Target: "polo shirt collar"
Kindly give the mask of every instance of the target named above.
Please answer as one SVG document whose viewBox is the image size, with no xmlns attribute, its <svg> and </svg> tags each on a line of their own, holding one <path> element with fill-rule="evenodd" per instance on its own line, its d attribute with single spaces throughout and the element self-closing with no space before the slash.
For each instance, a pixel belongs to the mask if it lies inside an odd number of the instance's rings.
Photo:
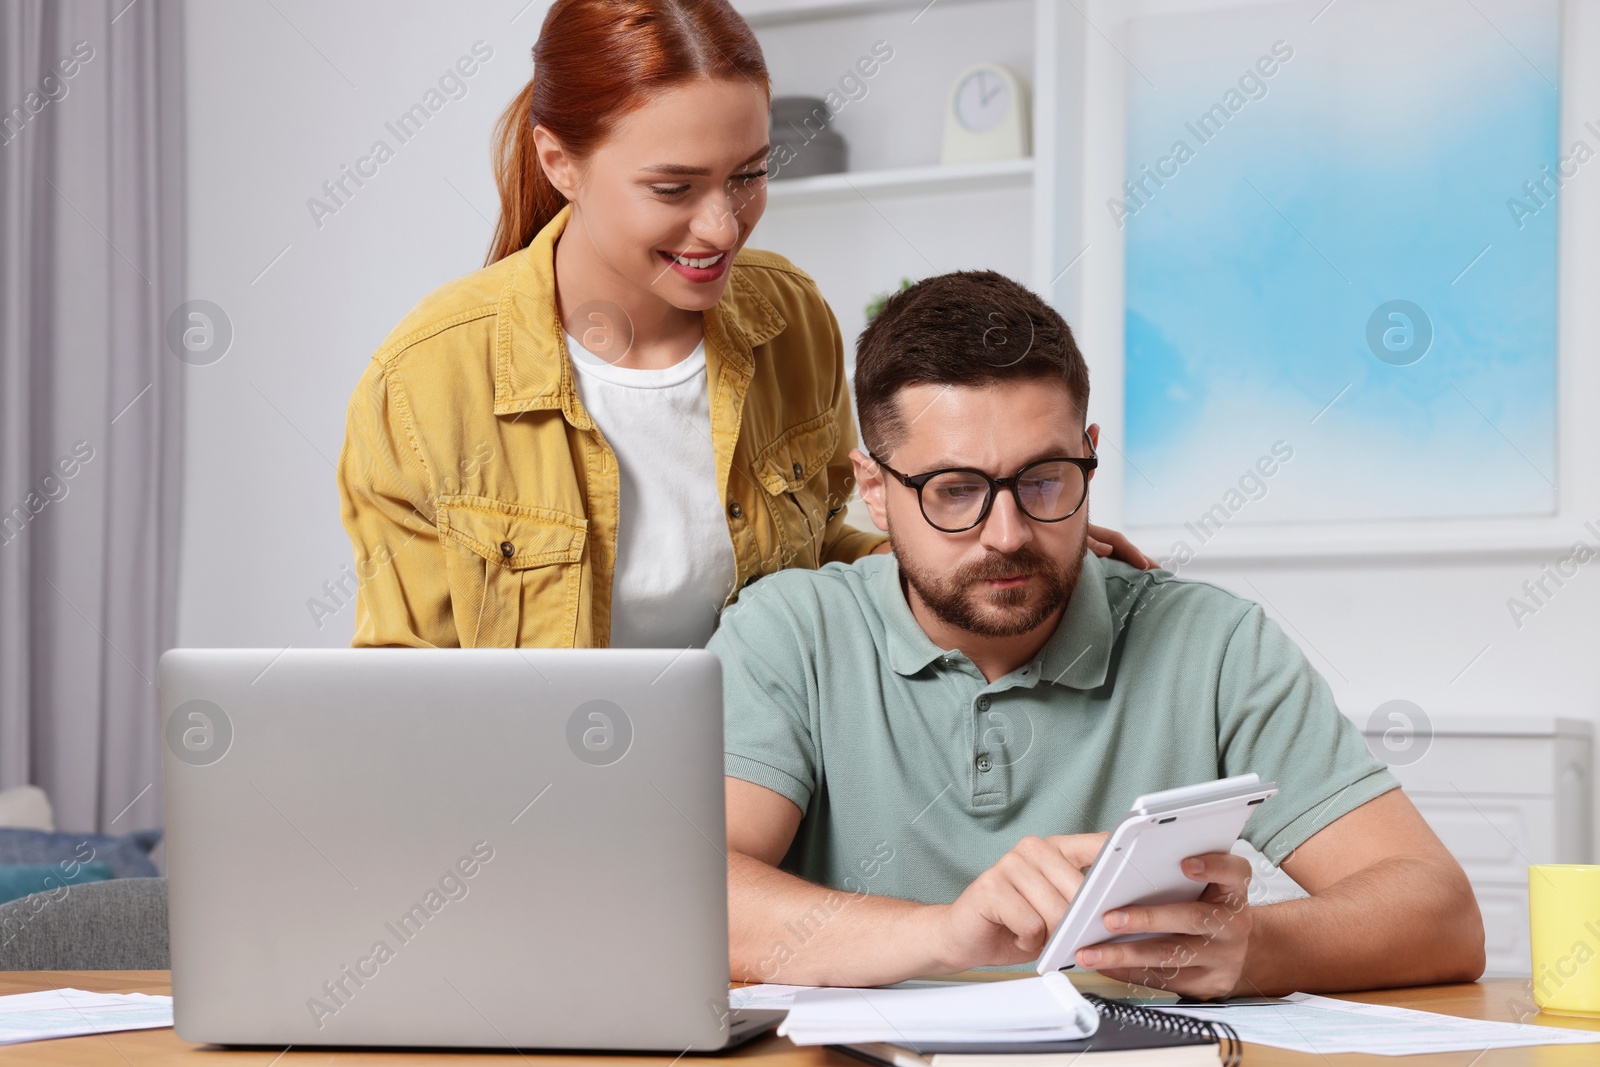
<svg viewBox="0 0 1600 1067">
<path fill-rule="evenodd" d="M 898 560 L 892 554 L 880 557 L 864 557 L 880 563 L 872 581 L 874 598 L 885 625 L 887 658 L 890 668 L 902 675 L 914 675 L 945 654 L 945 650 L 934 643 L 913 615 L 901 584 Z"/>
<path fill-rule="evenodd" d="M 561 409 L 570 422 L 586 430 L 594 425 L 576 399 L 576 389 L 557 311 L 554 257 L 556 242 L 570 220 L 572 207 L 569 202 L 515 256 L 510 275 L 498 296 L 494 412 L 499 415 L 542 409 Z M 705 313 L 708 373 L 716 373 L 725 365 L 746 379 L 753 373 L 753 349 L 771 340 L 788 325 L 777 309 L 741 271 L 734 271 L 719 301 Z"/>
<path fill-rule="evenodd" d="M 1100 558 L 1087 551 L 1080 574 L 1062 619 L 1038 656 L 1042 679 L 1071 688 L 1091 689 L 1103 684 L 1107 675 L 1116 629 L 1105 586 L 1105 573 Z M 918 673 L 946 654 L 925 632 L 911 610 L 901 585 L 898 561 L 888 555 L 873 578 L 874 595 L 885 626 L 888 665 L 897 673 L 908 676 Z"/>
<path fill-rule="evenodd" d="M 1078 689 L 1093 689 L 1103 684 L 1106 678 L 1117 630 L 1107 594 L 1105 570 L 1100 558 L 1091 552 L 1086 552 L 1078 580 L 1061 622 L 1046 644 L 1039 659 L 1042 679 L 1056 684 Z"/>
</svg>

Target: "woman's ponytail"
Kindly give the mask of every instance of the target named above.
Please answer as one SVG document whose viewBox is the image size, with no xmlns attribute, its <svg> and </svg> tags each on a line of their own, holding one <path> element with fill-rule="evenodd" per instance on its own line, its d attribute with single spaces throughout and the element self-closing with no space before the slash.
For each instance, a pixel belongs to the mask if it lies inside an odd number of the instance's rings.
<svg viewBox="0 0 1600 1067">
<path fill-rule="evenodd" d="M 501 202 L 501 211 L 486 263 L 491 264 L 523 248 L 558 213 L 566 201 L 550 182 L 538 160 L 533 132 L 535 122 L 531 110 L 536 84 L 531 80 L 513 100 L 497 122 L 494 135 L 493 168 Z"/>
<path fill-rule="evenodd" d="M 759 45 L 748 24 L 726 0 L 557 0 L 548 11 L 533 51 L 535 75 L 502 114 L 495 127 L 492 160 L 502 208 L 486 263 L 491 264 L 522 249 L 560 212 L 566 201 L 549 180 L 538 159 L 532 132 L 537 123 L 550 130 L 574 159 L 585 159 L 620 117 L 643 103 L 650 93 L 696 76 L 748 79 L 768 91 L 768 75 Z"/>
</svg>

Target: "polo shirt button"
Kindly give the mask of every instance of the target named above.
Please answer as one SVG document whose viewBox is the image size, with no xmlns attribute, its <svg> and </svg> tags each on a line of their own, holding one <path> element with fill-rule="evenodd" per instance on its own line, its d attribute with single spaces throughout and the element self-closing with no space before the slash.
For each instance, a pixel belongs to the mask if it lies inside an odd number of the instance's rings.
<svg viewBox="0 0 1600 1067">
<path fill-rule="evenodd" d="M 728 507 L 728 512 L 731 517 L 737 519 L 742 517 L 743 511 L 741 504 L 735 500 Z"/>
<path fill-rule="evenodd" d="M 989 709 L 991 702 L 989 697 L 985 696 L 980 696 L 977 700 L 976 704 L 979 711 L 986 711 Z"/>
<path fill-rule="evenodd" d="M 980 755 L 976 762 L 977 769 L 982 773 L 986 773 L 990 771 L 992 767 L 991 761 L 989 755 Z"/>
<path fill-rule="evenodd" d="M 502 541 L 499 546 L 500 551 L 503 557 L 510 558 L 514 553 L 514 546 L 512 542 L 506 541 Z"/>
</svg>

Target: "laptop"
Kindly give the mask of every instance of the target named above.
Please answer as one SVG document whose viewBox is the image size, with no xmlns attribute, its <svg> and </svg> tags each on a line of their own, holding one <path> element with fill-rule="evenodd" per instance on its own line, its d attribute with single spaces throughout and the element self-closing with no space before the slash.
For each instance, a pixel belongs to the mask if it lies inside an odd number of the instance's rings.
<svg viewBox="0 0 1600 1067">
<path fill-rule="evenodd" d="M 460 1047 L 688 1052 L 732 1048 L 775 1027 L 783 1012 L 730 1011 L 720 663 L 702 650 L 332 649 L 174 649 L 160 657 L 170 939 L 176 1031 L 186 1041 L 231 1045 Z"/>
</svg>

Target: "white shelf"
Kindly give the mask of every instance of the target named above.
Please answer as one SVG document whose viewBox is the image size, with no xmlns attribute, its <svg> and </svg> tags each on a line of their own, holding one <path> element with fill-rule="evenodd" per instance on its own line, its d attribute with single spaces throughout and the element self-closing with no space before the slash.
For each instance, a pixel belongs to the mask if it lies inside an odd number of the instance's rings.
<svg viewBox="0 0 1600 1067">
<path fill-rule="evenodd" d="M 1313 562 L 1320 566 L 1368 566 L 1379 560 L 1447 559 L 1486 561 L 1513 558 L 1552 558 L 1571 548 L 1575 537 L 1586 536 L 1572 520 L 1552 518 L 1488 519 L 1450 518 L 1348 522 L 1254 523 L 1220 531 L 1204 542 L 1189 527 L 1172 524 L 1125 524 L 1125 533 L 1138 544 L 1159 547 L 1187 543 L 1194 556 L 1185 566 L 1201 571 L 1211 562 L 1232 563 L 1273 560 Z"/>
<path fill-rule="evenodd" d="M 735 0 L 734 6 L 754 29 L 794 22 L 851 16 L 896 10 L 908 10 L 914 15 L 927 8 L 947 6 L 957 3 L 972 3 L 978 0 L 936 0 L 935 4 L 927 0 Z"/>
<path fill-rule="evenodd" d="M 860 199 L 863 194 L 898 195 L 971 191 L 992 191 L 997 188 L 1026 187 L 1032 182 L 1035 167 L 1032 157 L 999 161 L 915 167 L 853 172 L 849 171 L 801 178 L 771 180 L 767 187 L 769 207 L 849 202 Z"/>
<path fill-rule="evenodd" d="M 1453 714 L 1436 716 L 1431 723 L 1431 736 L 1458 736 L 1481 737 L 1504 736 L 1527 737 L 1592 737 L 1595 724 L 1590 720 L 1543 714 L 1524 715 L 1507 713 L 1503 714 Z M 1369 729 L 1365 724 L 1358 722 L 1364 733 L 1382 735 L 1383 729 Z"/>
</svg>

